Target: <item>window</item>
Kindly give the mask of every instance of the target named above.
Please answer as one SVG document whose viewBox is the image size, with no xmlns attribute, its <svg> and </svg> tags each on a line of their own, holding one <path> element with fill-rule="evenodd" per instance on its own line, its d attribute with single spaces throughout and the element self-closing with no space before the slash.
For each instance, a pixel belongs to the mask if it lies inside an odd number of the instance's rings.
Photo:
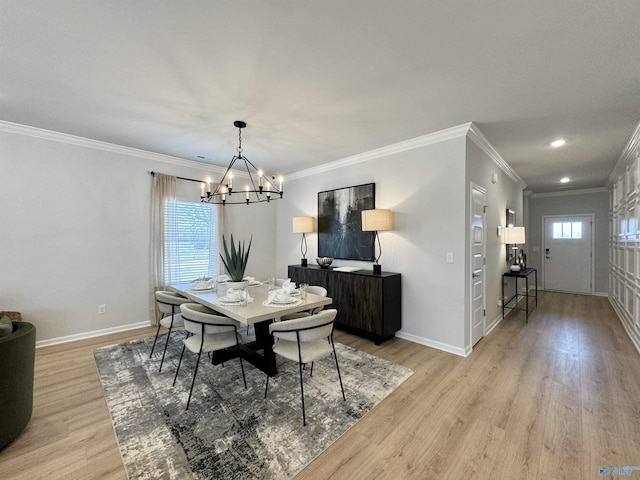
<svg viewBox="0 0 640 480">
<path fill-rule="evenodd" d="M 552 231 L 553 239 L 582 239 L 582 222 L 554 222 L 552 227 Z"/>
<path fill-rule="evenodd" d="M 209 204 L 177 201 L 169 201 L 164 203 L 165 221 L 165 238 L 164 267 L 166 284 L 190 282 L 199 277 L 215 275 L 218 270 L 218 250 L 216 242 L 216 223 L 214 206 Z"/>
</svg>

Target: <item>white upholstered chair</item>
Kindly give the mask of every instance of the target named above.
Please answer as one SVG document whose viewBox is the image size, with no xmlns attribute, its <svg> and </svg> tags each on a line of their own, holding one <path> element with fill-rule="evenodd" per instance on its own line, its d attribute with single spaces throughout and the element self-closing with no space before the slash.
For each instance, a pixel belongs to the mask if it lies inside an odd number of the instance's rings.
<svg viewBox="0 0 640 480">
<path fill-rule="evenodd" d="M 158 290 L 155 294 L 158 309 L 161 313 L 162 317 L 158 323 L 158 327 L 152 347 L 149 358 L 151 358 L 160 332 L 161 327 L 167 328 L 168 332 L 160 364 L 159 371 L 161 371 L 172 330 L 177 329 L 182 329 L 184 325 L 181 313 L 178 306 L 190 300 L 172 291 L 168 291 Z"/>
<path fill-rule="evenodd" d="M 324 309 L 324 305 L 323 305 L 307 311 L 298 312 L 281 317 L 282 320 L 289 320 L 291 319 L 307 317 L 311 315 L 316 314 L 320 312 Z M 325 297 L 327 296 L 327 291 L 324 287 L 320 286 L 310 286 L 305 290 L 309 293 L 320 296 Z"/>
<path fill-rule="evenodd" d="M 303 364 L 311 363 L 310 377 L 313 373 L 313 362 L 333 354 L 344 401 L 346 399 L 340 373 L 338 361 L 332 337 L 337 310 L 330 309 L 307 317 L 273 323 L 268 328 L 274 339 L 273 352 L 283 357 L 298 363 L 300 380 L 303 425 L 306 425 L 306 417 L 304 399 L 303 372 Z M 266 400 L 268 390 L 269 376 L 267 376 L 264 396 Z"/>
<path fill-rule="evenodd" d="M 197 373 L 202 353 L 213 352 L 235 346 L 240 347 L 238 330 L 239 322 L 228 317 L 218 315 L 213 311 L 200 304 L 194 303 L 185 303 L 180 306 L 185 328 L 191 335 L 183 340 L 184 344 L 173 383 L 174 387 L 178 374 L 185 349 L 198 354 L 186 408 L 188 410 Z M 244 385 L 247 389 L 246 379 L 242 359 L 239 357 Z"/>
</svg>

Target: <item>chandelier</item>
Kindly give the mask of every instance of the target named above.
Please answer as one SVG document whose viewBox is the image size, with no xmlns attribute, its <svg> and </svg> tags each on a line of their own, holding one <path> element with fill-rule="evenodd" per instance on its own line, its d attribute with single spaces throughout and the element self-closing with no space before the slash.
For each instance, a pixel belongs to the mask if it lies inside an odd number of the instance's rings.
<svg viewBox="0 0 640 480">
<path fill-rule="evenodd" d="M 233 157 L 220 182 L 214 186 L 213 182 L 201 183 L 201 202 L 216 204 L 245 204 L 267 202 L 283 198 L 283 180 L 280 176 L 276 182 L 276 176 L 268 177 L 243 155 L 241 131 L 248 125 L 243 121 L 236 120 L 233 125 L 238 128 L 239 145 L 237 149 L 237 154 Z M 233 182 L 233 175 L 231 171 L 235 164 L 239 160 L 244 162 L 244 168 L 248 175 L 248 183 L 238 190 L 234 189 Z"/>
</svg>

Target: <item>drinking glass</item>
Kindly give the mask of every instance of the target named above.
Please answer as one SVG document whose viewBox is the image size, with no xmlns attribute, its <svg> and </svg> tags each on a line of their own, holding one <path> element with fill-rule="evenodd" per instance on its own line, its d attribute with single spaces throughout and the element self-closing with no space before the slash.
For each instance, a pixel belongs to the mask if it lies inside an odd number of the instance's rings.
<svg viewBox="0 0 640 480">
<path fill-rule="evenodd" d="M 275 278 L 269 278 L 268 282 L 269 286 L 269 290 L 270 292 L 276 289 L 275 280 Z"/>
<path fill-rule="evenodd" d="M 306 300 L 307 296 L 307 289 L 309 286 L 309 284 L 307 283 L 301 283 L 299 287 L 300 287 L 301 297 L 302 300 Z"/>
</svg>

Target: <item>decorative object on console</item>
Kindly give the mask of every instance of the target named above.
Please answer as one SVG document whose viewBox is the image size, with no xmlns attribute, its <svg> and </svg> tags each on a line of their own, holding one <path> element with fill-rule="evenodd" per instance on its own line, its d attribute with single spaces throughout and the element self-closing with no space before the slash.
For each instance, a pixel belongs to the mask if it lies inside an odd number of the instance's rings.
<svg viewBox="0 0 640 480">
<path fill-rule="evenodd" d="M 362 210 L 362 231 L 374 231 L 374 243 L 377 239 L 378 247 L 378 257 L 375 256 L 375 242 L 374 245 L 374 258 L 375 262 L 373 266 L 373 272 L 377 274 L 381 274 L 381 266 L 379 263 L 379 259 L 381 256 L 381 246 L 378 232 L 392 229 L 393 224 L 392 211 L 385 209 Z"/>
<path fill-rule="evenodd" d="M 237 149 L 237 154 L 233 157 L 220 182 L 215 185 L 209 180 L 207 184 L 201 183 L 201 202 L 216 204 L 245 204 L 266 202 L 283 197 L 283 180 L 280 176 L 276 184 L 275 175 L 270 178 L 257 169 L 253 163 L 243 155 L 241 131 L 248 125 L 243 121 L 238 120 L 233 123 L 238 129 L 239 145 Z M 244 162 L 244 167 L 249 177 L 249 184 L 245 185 L 244 190 L 234 191 L 233 186 L 233 176 L 231 170 L 238 159 Z M 257 175 L 257 185 L 254 179 L 253 175 Z"/>
<path fill-rule="evenodd" d="M 321 268 L 326 269 L 332 264 L 333 260 L 333 258 L 327 257 L 323 257 L 321 258 L 316 258 L 316 261 Z"/>
<path fill-rule="evenodd" d="M 525 244 L 525 227 L 521 226 L 512 226 L 504 229 L 504 235 L 506 244 L 510 245 L 514 253 L 511 257 L 514 261 L 514 265 L 518 265 L 522 270 L 525 266 L 526 262 L 526 257 L 523 251 L 519 257 L 517 254 L 518 248 L 518 244 Z"/>
<path fill-rule="evenodd" d="M 232 282 L 242 282 L 247 264 L 252 241 L 252 236 L 248 247 L 245 251 L 245 243 L 239 241 L 237 251 L 234 242 L 233 234 L 230 235 L 230 253 L 227 244 L 226 239 L 223 234 L 223 240 L 224 258 L 221 252 L 220 255 L 226 270 L 229 275 Z"/>
<path fill-rule="evenodd" d="M 293 233 L 302 233 L 301 250 L 302 255 L 301 264 L 303 266 L 307 266 L 308 263 L 306 258 L 307 248 L 307 243 L 305 235 L 306 233 L 310 233 L 315 231 L 315 217 L 293 217 L 292 224 Z"/>
<path fill-rule="evenodd" d="M 373 244 L 374 238 L 371 232 L 362 231 L 361 224 L 361 210 L 375 209 L 375 183 L 331 190 L 318 193 L 318 256 L 335 258 L 339 259 L 373 261 Z"/>
</svg>

